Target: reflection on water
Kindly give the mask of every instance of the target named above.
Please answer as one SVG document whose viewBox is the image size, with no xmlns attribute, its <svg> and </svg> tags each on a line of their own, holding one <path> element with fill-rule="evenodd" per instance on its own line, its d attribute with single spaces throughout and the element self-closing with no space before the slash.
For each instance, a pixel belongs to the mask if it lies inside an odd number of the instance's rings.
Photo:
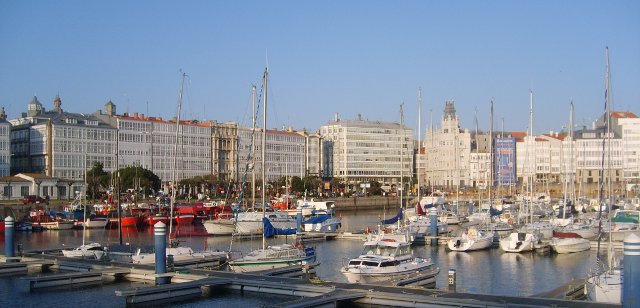
<svg viewBox="0 0 640 308">
<path fill-rule="evenodd" d="M 431 258 L 441 270 L 437 280 L 437 288 L 447 289 L 447 271 L 454 268 L 457 273 L 457 291 L 503 295 L 519 295 L 528 296 L 551 290 L 572 279 L 585 277 L 596 253 L 589 251 L 574 254 L 552 255 L 541 255 L 533 253 L 519 254 L 507 254 L 496 248 L 481 251 L 465 252 L 447 252 L 444 247 L 416 246 L 412 248 L 416 257 Z M 345 278 L 339 271 L 345 260 L 355 257 L 362 252 L 362 242 L 354 240 L 336 240 L 323 242 L 309 243 L 316 247 L 317 259 L 321 264 L 317 269 L 317 274 L 322 280 L 346 282 Z M 82 230 L 64 230 L 29 233 L 16 232 L 16 243 L 22 243 L 25 250 L 73 247 L 82 244 Z M 233 240 L 229 237 L 186 236 L 179 238 L 182 245 L 191 247 L 195 250 L 228 250 L 231 244 L 232 250 L 246 253 L 261 246 L 261 238 L 257 237 L 253 240 Z M 381 211 L 337 213 L 342 217 L 344 229 L 348 231 L 361 230 L 368 226 L 376 226 L 379 218 L 386 216 Z M 122 231 L 123 242 L 138 246 L 153 246 L 153 228 L 140 229 L 128 228 Z M 99 242 L 105 244 L 115 244 L 119 242 L 118 229 L 91 229 L 86 231 L 87 242 Z M 202 226 L 179 226 L 186 234 L 198 234 L 205 231 Z M 269 244 L 276 244 L 294 241 L 290 238 L 269 239 Z M 397 209 L 387 210 L 386 217 L 394 215 Z M 1 248 L 4 252 L 4 238 L 0 242 Z"/>
</svg>

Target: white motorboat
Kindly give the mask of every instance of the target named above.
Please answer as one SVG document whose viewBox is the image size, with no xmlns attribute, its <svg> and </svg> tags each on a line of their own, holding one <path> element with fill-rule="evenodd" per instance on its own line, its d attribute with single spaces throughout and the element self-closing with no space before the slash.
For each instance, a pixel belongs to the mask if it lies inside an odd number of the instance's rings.
<svg viewBox="0 0 640 308">
<path fill-rule="evenodd" d="M 518 253 L 531 251 L 535 249 L 535 244 L 539 242 L 538 237 L 534 234 L 530 233 L 518 232 L 513 232 L 508 236 L 499 240 L 499 245 L 502 250 L 506 252 L 514 252 Z"/>
<path fill-rule="evenodd" d="M 80 258 L 94 258 L 98 260 L 104 258 L 107 253 L 105 249 L 101 244 L 97 243 L 91 243 L 83 245 L 76 248 L 68 250 L 62 250 L 63 257 Z"/>
<path fill-rule="evenodd" d="M 374 240 L 365 242 L 363 253 L 356 258 L 349 260 L 348 264 L 341 268 L 341 273 L 346 276 L 348 282 L 352 283 L 385 284 L 392 280 L 401 278 L 406 276 L 413 275 L 417 278 L 414 284 L 419 285 L 426 285 L 435 283 L 435 278 L 440 269 L 434 268 L 434 263 L 429 259 L 419 258 L 413 257 L 409 243 L 396 241 L 392 239 L 388 239 L 378 240 Z"/>
<path fill-rule="evenodd" d="M 584 251 L 589 250 L 591 247 L 590 241 L 586 239 L 582 238 L 578 236 L 574 237 L 556 237 L 554 236 L 551 240 L 549 244 L 555 252 L 560 254 L 567 253 L 572 253 Z M 553 234 L 556 235 L 557 233 Z"/>
<path fill-rule="evenodd" d="M 447 247 L 452 251 L 467 251 L 480 250 L 490 248 L 493 243 L 493 239 L 494 237 L 493 233 L 481 231 L 473 227 L 465 231 L 461 236 L 455 237 L 451 239 L 447 242 Z"/>
</svg>

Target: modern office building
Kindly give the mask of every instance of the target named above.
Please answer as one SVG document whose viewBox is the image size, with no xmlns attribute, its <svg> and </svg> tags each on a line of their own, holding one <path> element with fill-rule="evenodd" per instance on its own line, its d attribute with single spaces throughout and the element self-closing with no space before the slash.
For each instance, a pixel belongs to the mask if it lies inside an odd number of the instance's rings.
<svg viewBox="0 0 640 308">
<path fill-rule="evenodd" d="M 360 115 L 354 120 L 342 120 L 338 116 L 332 121 L 320 127 L 320 134 L 323 138 L 324 168 L 325 177 L 339 178 L 346 184 L 352 185 L 364 182 L 375 181 L 385 184 L 400 184 L 402 175 L 404 184 L 409 184 L 413 173 L 413 133 L 412 129 L 398 123 L 364 120 Z"/>
</svg>

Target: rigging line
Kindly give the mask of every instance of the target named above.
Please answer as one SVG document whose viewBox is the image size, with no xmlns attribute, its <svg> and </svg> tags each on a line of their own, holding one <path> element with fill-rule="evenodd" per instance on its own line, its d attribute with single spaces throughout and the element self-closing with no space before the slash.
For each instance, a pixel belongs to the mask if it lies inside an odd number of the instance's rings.
<svg viewBox="0 0 640 308">
<path fill-rule="evenodd" d="M 240 193 L 238 197 L 238 202 L 241 206 L 244 195 L 246 187 L 246 179 L 249 167 L 249 165 L 253 158 L 252 154 L 254 146 L 254 140 L 253 136 L 255 135 L 256 130 L 252 130 L 251 136 L 250 141 L 251 139 L 249 150 L 246 161 L 241 184 Z M 254 118 L 259 113 L 260 103 L 259 103 L 262 98 L 263 93 L 264 85 L 262 85 L 256 104 L 256 114 L 253 115 Z M 255 165 L 251 167 L 255 169 Z M 265 160 L 264 156 L 262 159 Z"/>
</svg>

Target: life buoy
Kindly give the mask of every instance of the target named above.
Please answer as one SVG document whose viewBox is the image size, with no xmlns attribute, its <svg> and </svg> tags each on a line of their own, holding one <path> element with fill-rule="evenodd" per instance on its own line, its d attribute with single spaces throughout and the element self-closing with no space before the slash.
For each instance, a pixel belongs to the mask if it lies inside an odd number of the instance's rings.
<svg viewBox="0 0 640 308">
<path fill-rule="evenodd" d="M 508 220 L 508 224 L 511 225 L 513 224 L 513 221 L 510 217 Z"/>
</svg>

